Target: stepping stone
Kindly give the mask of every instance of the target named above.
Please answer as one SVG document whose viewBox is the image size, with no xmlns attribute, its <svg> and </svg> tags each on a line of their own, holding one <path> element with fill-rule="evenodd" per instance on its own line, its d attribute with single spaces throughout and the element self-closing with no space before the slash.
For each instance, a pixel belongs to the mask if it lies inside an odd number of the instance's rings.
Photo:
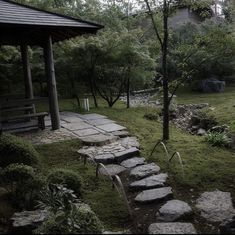
<svg viewBox="0 0 235 235">
<path fill-rule="evenodd" d="M 83 137 L 92 135 L 99 134 L 99 131 L 96 130 L 92 128 L 88 128 L 90 129 L 78 130 L 80 131 L 74 131 L 74 134 L 78 135 L 79 137 Z"/>
<path fill-rule="evenodd" d="M 96 119 L 94 120 L 88 120 L 87 122 L 92 125 L 97 126 L 107 124 L 114 123 L 116 122 L 109 119 Z"/>
<path fill-rule="evenodd" d="M 139 149 L 138 149 L 134 147 L 127 149 L 126 150 L 115 153 L 114 152 L 115 160 L 119 163 L 120 163 L 125 160 L 134 156 L 138 156 L 139 154 Z"/>
<path fill-rule="evenodd" d="M 114 163 L 114 158 L 115 158 L 113 154 L 106 154 L 102 155 L 99 155 L 94 158 L 94 159 L 97 163 L 110 164 Z"/>
<path fill-rule="evenodd" d="M 84 122 L 81 122 L 77 123 L 70 123 L 62 124 L 61 126 L 66 129 L 72 131 L 82 130 L 92 128 L 92 126 L 88 124 L 87 124 Z"/>
<path fill-rule="evenodd" d="M 98 134 L 85 137 L 81 139 L 83 143 L 83 144 L 92 146 L 96 145 L 94 146 L 101 146 L 109 144 L 114 142 L 118 140 L 118 137 L 116 136 L 111 135 L 107 135 L 100 133 L 102 134 Z"/>
<path fill-rule="evenodd" d="M 149 203 L 157 201 L 160 201 L 164 199 L 168 199 L 168 198 L 172 197 L 173 193 L 172 192 L 172 188 L 170 187 L 163 187 L 165 188 L 153 189 L 144 191 L 137 195 L 137 197 L 135 199 L 136 202 L 143 203 Z"/>
<path fill-rule="evenodd" d="M 112 165 L 107 165 L 105 166 L 108 172 L 111 176 L 118 175 L 124 172 L 125 170 L 126 172 L 126 168 L 123 167 L 119 165 L 110 164 Z M 106 175 L 106 176 L 108 175 L 106 171 L 102 168 L 100 168 L 100 174 L 102 175 Z"/>
<path fill-rule="evenodd" d="M 161 174 L 157 175 L 151 176 L 141 180 L 134 182 L 130 184 L 130 188 L 135 190 L 144 189 L 149 189 L 163 187 L 165 184 L 167 180 L 168 176 L 167 174 Z"/>
<path fill-rule="evenodd" d="M 82 115 L 81 118 L 85 120 L 90 120 L 88 121 L 92 120 L 103 119 L 107 119 L 107 117 L 102 115 L 96 114 L 85 114 L 87 115 Z"/>
<path fill-rule="evenodd" d="M 139 166 L 131 170 L 130 175 L 132 177 L 137 179 L 141 179 L 158 173 L 160 172 L 160 167 L 158 166 L 154 163 L 150 164 L 144 165 L 143 166 Z"/>
<path fill-rule="evenodd" d="M 140 145 L 137 138 L 135 137 L 127 137 L 122 139 L 121 138 L 120 142 L 122 146 L 126 148 L 135 147 L 139 149 L 140 149 Z"/>
<path fill-rule="evenodd" d="M 235 216 L 235 210 L 233 206 L 231 194 L 232 193 L 219 191 L 217 190 L 218 191 L 211 192 L 207 192 L 203 193 L 197 201 L 196 204 L 196 208 L 201 212 L 201 216 L 207 220 L 211 222 L 223 222 L 232 218 Z"/>
<path fill-rule="evenodd" d="M 122 162 L 120 165 L 126 168 L 132 168 L 137 166 L 142 165 L 145 163 L 145 158 L 134 157 L 134 158 L 129 159 Z"/>
<path fill-rule="evenodd" d="M 170 200 L 172 201 L 168 201 L 165 205 L 162 206 L 157 214 L 157 218 L 162 221 L 169 222 L 173 222 L 183 217 L 190 216 L 188 215 L 192 214 L 192 210 L 190 206 L 186 203 L 182 201 L 176 200 Z"/>
<path fill-rule="evenodd" d="M 148 234 L 197 234 L 196 230 L 193 225 L 194 224 L 188 223 L 154 223 L 156 224 L 151 224 L 148 230 Z"/>
<path fill-rule="evenodd" d="M 96 127 L 98 128 L 109 133 L 111 132 L 118 131 L 126 130 L 126 128 L 117 124 L 113 123 L 110 124 L 100 125 Z"/>
</svg>

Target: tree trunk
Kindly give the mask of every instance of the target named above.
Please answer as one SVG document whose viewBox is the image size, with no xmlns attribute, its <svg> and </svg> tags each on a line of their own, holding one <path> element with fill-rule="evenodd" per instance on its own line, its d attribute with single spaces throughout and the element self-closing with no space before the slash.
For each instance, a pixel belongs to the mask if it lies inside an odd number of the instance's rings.
<svg viewBox="0 0 235 235">
<path fill-rule="evenodd" d="M 168 46 L 168 9 L 166 0 L 164 0 L 164 10 L 163 14 L 164 26 L 164 37 L 162 51 L 162 59 L 163 79 L 163 100 L 164 98 L 163 105 L 164 103 L 163 112 L 163 140 L 169 140 L 169 92 L 168 75 L 167 66 Z"/>
<path fill-rule="evenodd" d="M 128 72 L 127 75 L 128 73 L 127 82 L 127 107 L 129 110 L 130 106 L 130 68 L 128 68 Z"/>
</svg>

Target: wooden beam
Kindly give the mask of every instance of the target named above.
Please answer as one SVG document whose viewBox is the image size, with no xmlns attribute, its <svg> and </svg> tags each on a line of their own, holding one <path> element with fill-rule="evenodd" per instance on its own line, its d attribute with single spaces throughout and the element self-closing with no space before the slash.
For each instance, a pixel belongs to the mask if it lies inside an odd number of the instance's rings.
<svg viewBox="0 0 235 235">
<path fill-rule="evenodd" d="M 55 130 L 60 129 L 60 121 L 59 108 L 58 99 L 56 82 L 54 65 L 53 50 L 52 44 L 52 40 L 51 36 L 49 36 L 46 38 L 46 42 L 44 47 L 45 67 L 47 79 L 48 88 L 49 98 L 49 102 L 50 112 L 52 124 L 52 129 Z"/>
<path fill-rule="evenodd" d="M 25 87 L 25 98 L 28 99 L 32 99 L 34 98 L 33 87 L 31 72 L 29 57 L 28 52 L 28 47 L 25 43 L 24 45 L 21 45 L 21 54 L 23 66 L 24 75 Z"/>
</svg>

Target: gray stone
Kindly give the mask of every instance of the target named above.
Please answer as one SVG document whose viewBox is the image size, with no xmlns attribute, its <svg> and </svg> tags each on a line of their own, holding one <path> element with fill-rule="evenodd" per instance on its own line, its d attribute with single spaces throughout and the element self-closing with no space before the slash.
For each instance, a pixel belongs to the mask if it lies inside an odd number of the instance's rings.
<svg viewBox="0 0 235 235">
<path fill-rule="evenodd" d="M 107 124 L 114 123 L 116 122 L 109 119 L 95 119 L 93 120 L 88 120 L 87 122 L 92 125 L 97 126 Z"/>
<path fill-rule="evenodd" d="M 190 223 L 154 223 L 156 224 L 151 224 L 148 230 L 148 234 L 197 234 L 196 230 L 192 224 Z"/>
<path fill-rule="evenodd" d="M 66 129 L 72 131 L 82 130 L 85 129 L 92 128 L 92 126 L 84 122 L 79 122 L 77 123 L 70 123 L 62 124 L 61 126 Z"/>
<path fill-rule="evenodd" d="M 113 135 L 104 134 L 100 133 L 102 134 L 98 134 L 85 137 L 81 138 L 82 142 L 86 145 L 90 145 L 93 146 L 93 145 L 97 146 L 101 146 L 109 144 L 114 142 L 118 140 L 118 137 Z"/>
<path fill-rule="evenodd" d="M 110 124 L 100 125 L 96 127 L 102 130 L 111 133 L 109 132 L 119 131 L 126 130 L 126 128 L 117 124 L 113 123 Z"/>
<path fill-rule="evenodd" d="M 134 157 L 134 158 L 129 159 L 122 162 L 121 165 L 122 166 L 126 168 L 132 168 L 137 166 L 142 165 L 145 163 L 145 158 Z"/>
<path fill-rule="evenodd" d="M 66 117 L 63 117 L 62 120 L 63 121 L 70 123 L 74 123 L 72 124 L 77 123 L 84 123 L 84 122 L 81 118 L 74 116 L 70 116 Z"/>
<path fill-rule="evenodd" d="M 49 214 L 48 213 L 46 210 L 38 210 L 34 211 L 24 211 L 19 213 L 15 213 L 11 219 L 14 232 L 15 231 L 19 230 L 22 231 L 29 231 L 34 229 L 41 225 L 47 218 Z"/>
<path fill-rule="evenodd" d="M 205 130 L 201 128 L 197 131 L 197 135 L 202 136 L 203 136 L 207 134 L 206 130 Z"/>
<path fill-rule="evenodd" d="M 165 184 L 168 177 L 168 175 L 166 174 L 161 174 L 157 175 L 151 176 L 141 180 L 134 182 L 130 184 L 130 188 L 133 189 L 139 190 L 140 189 L 150 189 L 154 188 L 163 187 Z"/>
<path fill-rule="evenodd" d="M 83 137 L 93 135 L 95 135 L 101 133 L 93 128 L 90 128 L 86 129 L 77 131 L 73 131 L 74 133 L 75 134 L 79 136 L 79 137 Z"/>
<path fill-rule="evenodd" d="M 139 149 L 138 149 L 134 147 L 127 149 L 126 150 L 115 153 L 114 152 L 115 160 L 119 163 L 125 160 L 134 156 L 138 156 L 139 154 Z"/>
<path fill-rule="evenodd" d="M 192 210 L 190 206 L 186 203 L 182 201 L 176 200 L 170 200 L 172 201 L 168 201 L 165 205 L 162 206 L 157 214 L 157 218 L 160 220 L 167 222 L 172 222 L 177 220 L 183 217 L 190 215 L 192 212 Z"/>
<path fill-rule="evenodd" d="M 137 138 L 135 137 L 127 137 L 122 139 L 121 138 L 120 142 L 122 146 L 126 148 L 135 147 L 138 149 L 140 149 L 140 145 Z"/>
<path fill-rule="evenodd" d="M 137 195 L 137 197 L 135 199 L 136 202 L 143 203 L 150 203 L 156 201 L 160 201 L 164 199 L 168 199 L 168 198 L 172 197 L 173 193 L 172 192 L 172 188 L 170 187 L 166 187 L 157 189 L 146 190 Z"/>
<path fill-rule="evenodd" d="M 107 172 L 108 170 L 109 175 L 113 176 L 116 175 L 118 175 L 124 172 L 125 170 L 126 172 L 126 168 L 123 167 L 119 165 L 111 164 L 109 165 L 107 165 L 105 166 L 106 170 L 105 170 L 102 168 L 100 168 L 100 171 L 99 171 L 101 175 L 106 175 L 106 176 L 108 175 Z"/>
<path fill-rule="evenodd" d="M 219 191 L 217 190 L 218 191 L 211 192 L 207 192 L 203 193 L 197 201 L 196 204 L 196 208 L 201 212 L 201 216 L 211 222 L 222 222 L 229 219 L 233 218 L 234 215 L 235 217 L 235 210 L 233 206 L 231 195 L 231 194 L 232 193 Z"/>
<path fill-rule="evenodd" d="M 107 119 L 107 117 L 102 115 L 96 114 L 85 114 L 87 115 L 82 115 L 81 118 L 85 120 L 90 120 L 88 121 L 92 120 L 103 119 Z"/>
<path fill-rule="evenodd" d="M 105 154 L 103 155 L 99 155 L 94 158 L 97 163 L 110 164 L 114 163 L 114 158 L 115 158 L 113 154 Z"/>
<path fill-rule="evenodd" d="M 144 165 L 143 166 L 139 166 L 131 170 L 130 175 L 132 177 L 138 179 L 144 178 L 158 173 L 160 172 L 160 167 L 158 166 L 154 163 L 150 164 Z"/>
</svg>

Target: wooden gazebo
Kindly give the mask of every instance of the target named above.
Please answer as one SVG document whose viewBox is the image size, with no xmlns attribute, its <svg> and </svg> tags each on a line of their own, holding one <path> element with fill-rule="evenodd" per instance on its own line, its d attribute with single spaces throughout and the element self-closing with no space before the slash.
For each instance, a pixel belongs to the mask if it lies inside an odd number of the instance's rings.
<svg viewBox="0 0 235 235">
<path fill-rule="evenodd" d="M 43 48 L 45 60 L 45 68 L 48 87 L 49 101 L 49 105 L 52 124 L 52 129 L 55 130 L 60 128 L 60 122 L 58 101 L 53 56 L 53 49 L 52 47 L 53 43 L 61 41 L 84 34 L 94 34 L 104 26 L 97 24 L 50 12 L 41 10 L 33 7 L 20 4 L 6 0 L 0 0 L 0 46 L 5 45 L 20 46 L 21 50 L 24 73 L 26 98 L 33 100 L 34 96 L 31 73 L 30 64 L 28 54 L 28 46 L 38 46 Z"/>
</svg>

